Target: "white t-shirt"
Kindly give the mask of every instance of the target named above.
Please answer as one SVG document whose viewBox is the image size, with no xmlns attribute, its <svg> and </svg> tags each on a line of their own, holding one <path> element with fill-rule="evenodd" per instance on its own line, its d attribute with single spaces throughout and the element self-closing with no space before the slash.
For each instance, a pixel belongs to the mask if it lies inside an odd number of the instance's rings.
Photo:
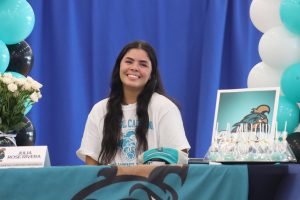
<svg viewBox="0 0 300 200">
<path fill-rule="evenodd" d="M 147 132 L 148 149 L 163 147 L 175 148 L 179 150 L 186 149 L 191 149 L 186 137 L 180 112 L 176 105 L 166 97 L 157 93 L 154 93 L 151 99 L 148 107 L 149 123 L 148 134 Z M 107 111 L 106 107 L 108 100 L 107 98 L 95 104 L 90 113 L 87 120 L 80 148 L 76 152 L 77 156 L 82 160 L 85 161 L 85 156 L 87 155 L 97 161 L 101 150 L 101 144 L 103 136 L 103 129 L 104 119 Z M 137 104 L 122 105 L 123 117 L 121 127 L 122 137 L 117 154 L 111 164 L 124 165 L 136 165 L 138 155 L 136 155 L 137 141 L 135 135 L 135 130 L 138 123 L 136 112 Z"/>
</svg>

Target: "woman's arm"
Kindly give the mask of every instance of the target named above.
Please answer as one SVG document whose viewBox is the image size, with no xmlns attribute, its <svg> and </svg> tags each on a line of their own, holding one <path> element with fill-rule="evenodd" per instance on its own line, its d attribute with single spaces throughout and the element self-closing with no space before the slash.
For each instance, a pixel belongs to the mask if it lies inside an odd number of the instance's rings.
<svg viewBox="0 0 300 200">
<path fill-rule="evenodd" d="M 98 160 L 97 159 L 101 150 L 102 132 L 102 126 L 103 122 L 104 110 L 106 103 L 107 102 L 103 100 L 96 104 L 94 106 L 89 114 L 86 122 L 84 131 L 80 147 L 77 151 L 76 153 L 78 157 L 88 165 L 99 165 Z"/>
<path fill-rule="evenodd" d="M 100 164 L 89 156 L 86 156 L 86 157 L 85 161 L 87 165 L 98 165 Z"/>
<path fill-rule="evenodd" d="M 158 127 L 159 137 L 159 147 L 168 147 L 177 149 L 182 151 L 186 153 L 188 153 L 190 146 L 186 137 L 184 128 L 183 123 L 179 109 L 176 107 L 172 107 L 174 108 L 169 109 L 160 119 Z"/>
<path fill-rule="evenodd" d="M 180 150 L 188 154 L 189 152 L 189 150 L 187 149 L 184 149 Z"/>
</svg>

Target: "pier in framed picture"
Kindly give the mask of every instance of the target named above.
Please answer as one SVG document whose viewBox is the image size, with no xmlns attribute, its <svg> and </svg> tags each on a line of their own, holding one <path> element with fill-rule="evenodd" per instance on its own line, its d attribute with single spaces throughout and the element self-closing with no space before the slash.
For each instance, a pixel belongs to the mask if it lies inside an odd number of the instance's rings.
<svg viewBox="0 0 300 200">
<path fill-rule="evenodd" d="M 280 88 L 248 88 L 246 89 L 219 90 L 217 96 L 212 141 L 207 156 L 211 161 L 232 162 L 288 162 L 295 159 L 286 141 L 287 132 L 278 132 L 276 126 L 277 111 L 280 92 Z"/>
</svg>

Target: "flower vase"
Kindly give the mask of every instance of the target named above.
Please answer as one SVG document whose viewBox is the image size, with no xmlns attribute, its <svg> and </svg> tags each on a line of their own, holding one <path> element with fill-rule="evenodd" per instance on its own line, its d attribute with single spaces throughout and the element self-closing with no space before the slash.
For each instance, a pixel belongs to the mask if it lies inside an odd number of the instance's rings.
<svg viewBox="0 0 300 200">
<path fill-rule="evenodd" d="M 0 131 L 0 146 L 16 146 L 16 142 L 15 138 L 16 136 L 16 132 L 13 130 L 5 132 Z"/>
<path fill-rule="evenodd" d="M 19 146 L 33 146 L 35 145 L 36 133 L 35 129 L 31 121 L 25 116 L 24 115 L 23 121 L 25 125 L 21 129 L 16 132 L 16 136 L 15 141 L 16 139 L 16 145 Z"/>
</svg>

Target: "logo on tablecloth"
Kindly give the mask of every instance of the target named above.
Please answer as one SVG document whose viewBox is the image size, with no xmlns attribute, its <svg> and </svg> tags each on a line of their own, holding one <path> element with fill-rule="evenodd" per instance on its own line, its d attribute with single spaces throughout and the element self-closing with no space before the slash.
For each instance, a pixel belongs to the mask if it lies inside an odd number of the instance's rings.
<svg viewBox="0 0 300 200">
<path fill-rule="evenodd" d="M 73 196 L 72 200 L 95 199 L 105 199 L 109 197 L 111 199 L 162 199 L 176 200 L 180 199 L 178 193 L 186 180 L 188 172 L 188 165 L 180 166 L 149 166 L 139 166 L 129 167 L 113 166 L 102 168 L 97 175 L 100 180 L 84 188 Z"/>
<path fill-rule="evenodd" d="M 0 163 L 5 156 L 5 150 L 7 149 L 3 148 L 0 148 Z"/>
</svg>

